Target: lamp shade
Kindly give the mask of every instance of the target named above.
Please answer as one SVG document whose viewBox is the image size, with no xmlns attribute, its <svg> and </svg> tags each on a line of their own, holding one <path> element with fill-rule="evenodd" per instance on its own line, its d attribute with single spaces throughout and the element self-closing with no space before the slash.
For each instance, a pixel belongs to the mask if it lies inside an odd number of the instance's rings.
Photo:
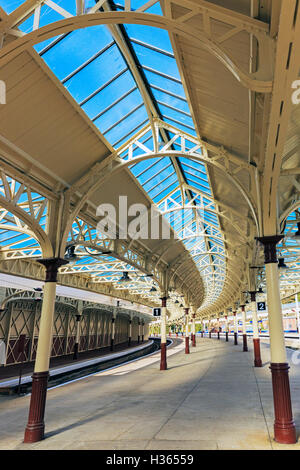
<svg viewBox="0 0 300 470">
<path fill-rule="evenodd" d="M 128 272 L 123 272 L 123 273 L 121 277 L 118 282 L 121 283 L 126 283 L 131 281 L 130 277 L 128 276 Z"/>
<path fill-rule="evenodd" d="M 278 268 L 281 269 L 287 269 L 288 267 L 284 262 L 284 258 L 282 257 L 280 258 L 278 258 Z"/>
</svg>

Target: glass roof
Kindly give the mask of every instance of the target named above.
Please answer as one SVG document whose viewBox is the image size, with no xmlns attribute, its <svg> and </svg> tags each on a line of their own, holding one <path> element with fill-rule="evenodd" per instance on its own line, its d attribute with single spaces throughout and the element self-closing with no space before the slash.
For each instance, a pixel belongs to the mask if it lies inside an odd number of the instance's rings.
<svg viewBox="0 0 300 470">
<path fill-rule="evenodd" d="M 118 40 L 107 26 L 101 25 L 74 31 L 43 42 L 35 46 L 37 52 L 98 129 L 115 149 L 122 147 L 127 141 L 141 129 L 145 129 L 142 142 L 153 151 L 153 141 L 150 125 L 151 114 L 144 103 L 143 97 L 130 65 L 118 46 Z M 161 211 L 167 203 L 166 218 L 190 252 L 204 280 L 207 303 L 216 299 L 222 289 L 225 276 L 225 250 L 215 209 L 211 202 L 212 193 L 205 165 L 197 160 L 184 157 L 175 158 L 164 156 L 141 161 L 130 166 L 131 172 Z M 195 138 L 196 133 L 169 36 L 167 31 L 148 26 L 121 24 L 119 29 L 158 118 L 162 121 Z M 56 3 L 64 10 L 60 13 L 44 4 L 41 8 L 40 27 L 76 13 L 76 2 L 72 0 L 61 0 Z M 18 7 L 24 1 L 0 0 L 0 5 L 9 13 Z M 20 30 L 27 34 L 33 27 L 33 14 L 18 26 Z M 160 135 L 161 145 L 175 136 L 175 131 L 169 130 Z M 124 10 L 124 1 L 108 2 L 112 10 Z M 146 13 L 162 14 L 159 2 L 148 9 Z M 95 260 L 88 257 L 75 265 L 81 270 L 80 264 L 95 264 Z M 173 151 L 181 151 L 180 144 L 175 140 L 171 147 Z M 140 0 L 131 0 L 132 11 L 140 6 Z M 96 1 L 86 0 L 85 9 L 93 7 Z M 187 140 L 186 145 L 188 150 L 195 147 L 195 142 Z M 136 147 L 133 152 L 134 157 L 144 152 L 141 148 Z M 124 159 L 128 158 L 126 148 L 120 155 Z M 172 210 L 176 204 L 183 207 L 179 210 Z M 204 210 L 207 204 L 211 205 L 209 211 Z M 99 270 L 99 278 L 103 275 Z M 22 242 L 22 237 L 16 240 Z"/>
</svg>

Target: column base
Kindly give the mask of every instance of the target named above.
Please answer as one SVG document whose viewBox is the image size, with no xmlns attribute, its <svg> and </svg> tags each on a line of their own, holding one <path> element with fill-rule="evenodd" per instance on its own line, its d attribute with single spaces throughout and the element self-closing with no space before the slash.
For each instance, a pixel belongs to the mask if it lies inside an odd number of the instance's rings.
<svg viewBox="0 0 300 470">
<path fill-rule="evenodd" d="M 201 336 L 203 339 L 204 335 L 203 330 L 201 333 Z"/>
<path fill-rule="evenodd" d="M 220 337 L 220 332 L 217 332 L 217 338 L 219 341 Z"/>
<path fill-rule="evenodd" d="M 77 360 L 78 359 L 78 355 L 79 343 L 75 343 L 74 348 L 73 356 L 73 360 Z"/>
<path fill-rule="evenodd" d="M 235 331 L 234 336 L 234 345 L 238 345 L 238 335 Z"/>
<path fill-rule="evenodd" d="M 43 372 L 33 373 L 32 378 L 32 388 L 28 421 L 25 431 L 24 438 L 24 443 L 34 443 L 39 441 L 44 438 L 44 431 L 45 427 L 44 420 L 45 407 L 46 403 L 47 385 L 49 375 L 49 371 Z"/>
<path fill-rule="evenodd" d="M 111 341 L 110 350 L 113 351 L 114 349 L 114 341 L 112 338 Z"/>
<path fill-rule="evenodd" d="M 211 338 L 211 332 L 209 332 L 209 338 Z"/>
<path fill-rule="evenodd" d="M 228 336 L 228 332 L 227 331 L 225 335 L 226 337 L 226 342 L 230 341 L 229 340 Z"/>
<path fill-rule="evenodd" d="M 186 336 L 185 341 L 185 354 L 189 354 L 190 353 L 189 346 L 189 338 L 190 337 Z"/>
<path fill-rule="evenodd" d="M 140 336 L 138 334 L 138 340 L 137 341 L 139 345 L 140 342 Z"/>
<path fill-rule="evenodd" d="M 196 336 L 194 333 L 192 336 L 192 347 L 196 347 Z"/>
<path fill-rule="evenodd" d="M 253 339 L 254 351 L 254 366 L 257 367 L 262 367 L 262 364 L 260 352 L 260 340 L 259 338 L 255 338 Z"/>
<path fill-rule="evenodd" d="M 160 370 L 167 370 L 167 366 L 166 349 L 166 343 L 161 343 L 161 355 L 160 366 Z"/>
<path fill-rule="evenodd" d="M 247 352 L 248 351 L 247 342 L 247 335 L 245 334 L 243 334 L 243 352 Z"/>
<path fill-rule="evenodd" d="M 131 344 L 131 337 L 129 337 L 128 340 L 128 346 L 132 345 Z M 155 334 L 154 335 L 155 337 Z"/>
<path fill-rule="evenodd" d="M 144 341 L 144 335 L 142 335 L 142 344 Z"/>
<path fill-rule="evenodd" d="M 295 425 L 293 420 L 290 390 L 288 371 L 290 366 L 286 363 L 271 363 L 270 366 L 272 377 L 273 394 L 275 418 L 274 427 L 274 437 L 276 442 L 283 444 L 293 444 L 297 442 Z"/>
</svg>

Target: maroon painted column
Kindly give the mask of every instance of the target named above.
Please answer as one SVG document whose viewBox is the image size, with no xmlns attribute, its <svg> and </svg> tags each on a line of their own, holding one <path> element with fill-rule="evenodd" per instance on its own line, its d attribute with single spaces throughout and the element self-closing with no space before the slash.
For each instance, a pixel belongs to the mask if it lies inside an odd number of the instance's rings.
<svg viewBox="0 0 300 470">
<path fill-rule="evenodd" d="M 236 312 L 233 312 L 234 320 L 234 330 L 235 328 L 234 335 L 234 345 L 238 345 L 238 340 L 237 325 L 236 327 L 237 323 Z"/>
<path fill-rule="evenodd" d="M 274 426 L 274 430 L 275 440 L 280 443 L 287 444 L 291 444 L 296 443 L 296 431 L 292 411 L 290 388 L 288 372 L 289 368 L 288 363 L 271 363 L 270 368 L 272 375 L 272 381 L 275 417 Z"/>
<path fill-rule="evenodd" d="M 287 362 L 284 335 L 278 273 L 278 266 L 276 248 L 277 243 L 284 237 L 280 235 L 258 238 L 259 242 L 263 244 L 264 248 L 268 309 L 271 359 L 270 367 L 272 375 L 272 381 L 274 408 L 275 419 L 274 422 L 274 437 L 277 442 L 284 444 L 293 444 L 297 442 L 295 425 L 293 419 L 290 388 L 288 372 L 289 366 Z"/>
<path fill-rule="evenodd" d="M 218 321 L 217 325 L 218 329 L 217 334 L 217 338 L 219 341 L 220 337 L 220 329 L 219 318 L 217 318 L 217 323 Z"/>
<path fill-rule="evenodd" d="M 193 331 L 192 336 L 192 347 L 196 347 L 196 335 Z M 193 314 L 192 315 L 193 326 L 193 330 L 194 332 L 195 322 L 195 316 L 197 315 Z"/>
<path fill-rule="evenodd" d="M 167 364 L 166 343 L 166 307 L 167 297 L 162 297 L 161 299 L 162 303 L 161 322 L 161 355 L 160 366 L 160 370 L 167 370 Z"/>
<path fill-rule="evenodd" d="M 245 305 L 241 305 L 242 314 L 243 330 L 243 352 L 247 352 L 248 350 L 247 342 L 246 325 Z"/>
<path fill-rule="evenodd" d="M 260 350 L 260 340 L 258 336 L 257 320 L 256 307 L 256 291 L 250 291 L 251 300 L 252 304 L 252 309 L 256 311 L 252 311 L 252 315 L 253 335 L 254 357 L 254 366 L 257 367 L 262 367 L 261 353 Z"/>
<path fill-rule="evenodd" d="M 185 354 L 189 354 L 190 353 L 189 344 L 188 325 L 188 322 L 189 308 L 185 308 L 186 323 L 186 327 L 185 344 Z"/>
<path fill-rule="evenodd" d="M 227 319 L 228 321 L 228 317 L 229 316 L 225 315 L 226 328 L 225 337 L 226 342 L 230 341 L 229 340 L 228 335 L 228 323 Z"/>
<path fill-rule="evenodd" d="M 37 442 L 43 439 L 45 426 L 44 421 L 45 407 L 46 403 L 47 385 L 49 374 L 49 365 L 52 342 L 52 333 L 56 291 L 57 275 L 59 267 L 69 262 L 60 258 L 39 259 L 38 261 L 46 267 L 46 275 L 42 308 L 40 323 L 38 343 L 34 372 L 32 376 L 32 389 L 30 401 L 29 414 L 27 425 L 25 430 L 24 439 L 24 443 L 32 443 Z"/>
</svg>

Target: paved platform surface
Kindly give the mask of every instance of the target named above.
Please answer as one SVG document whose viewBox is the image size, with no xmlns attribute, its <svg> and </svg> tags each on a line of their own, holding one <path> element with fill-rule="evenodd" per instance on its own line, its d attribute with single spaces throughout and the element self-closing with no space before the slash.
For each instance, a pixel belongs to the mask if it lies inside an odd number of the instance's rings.
<svg viewBox="0 0 300 470">
<path fill-rule="evenodd" d="M 0 397 L 0 449 L 121 449 L 188 450 L 225 449 L 300 449 L 300 443 L 288 446 L 281 445 L 273 441 L 273 407 L 268 344 L 262 344 L 263 367 L 257 370 L 253 366 L 253 351 L 250 339 L 249 353 L 242 352 L 241 339 L 239 346 L 233 346 L 232 338 L 228 344 L 224 340 L 197 338 L 197 348 L 191 348 L 191 355 L 184 355 L 182 341 L 178 340 L 176 351 L 168 360 L 168 371 L 159 371 L 158 354 L 142 360 L 144 365 L 139 361 L 56 388 L 48 390 L 46 413 L 46 440 L 35 444 L 22 444 L 22 438 L 28 415 L 29 397 Z M 300 431 L 300 363 L 300 353 L 288 350 L 289 361 L 294 353 L 290 374 L 294 416 L 298 431 Z"/>
</svg>

